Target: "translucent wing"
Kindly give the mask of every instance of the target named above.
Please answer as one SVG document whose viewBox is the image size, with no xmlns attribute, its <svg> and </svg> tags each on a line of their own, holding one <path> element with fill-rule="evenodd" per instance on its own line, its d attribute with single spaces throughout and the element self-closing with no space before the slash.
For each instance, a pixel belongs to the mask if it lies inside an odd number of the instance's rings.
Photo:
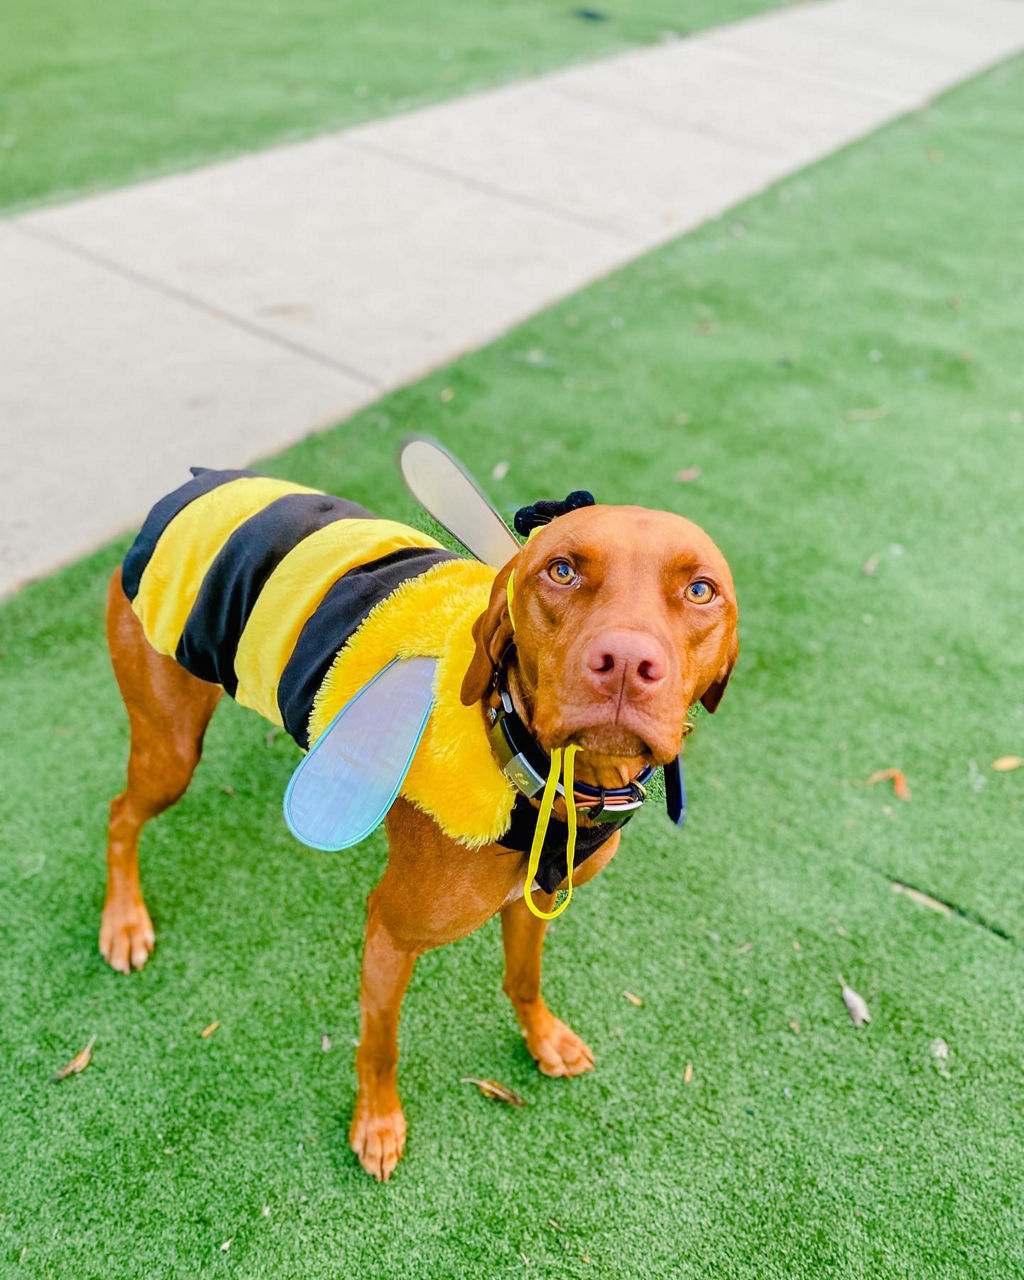
<svg viewBox="0 0 1024 1280">
<path fill-rule="evenodd" d="M 344 706 L 294 771 L 284 798 L 284 818 L 293 836 L 316 849 L 344 850 L 367 836 L 383 821 L 399 790 L 411 764 L 430 715 L 437 659 L 419 657 L 392 661 Z"/>
<path fill-rule="evenodd" d="M 400 453 L 400 467 L 407 486 L 423 507 L 480 561 L 502 568 L 519 550 L 520 544 L 505 522 L 461 464 L 437 443 L 427 438 L 417 437 L 406 442 Z"/>
</svg>

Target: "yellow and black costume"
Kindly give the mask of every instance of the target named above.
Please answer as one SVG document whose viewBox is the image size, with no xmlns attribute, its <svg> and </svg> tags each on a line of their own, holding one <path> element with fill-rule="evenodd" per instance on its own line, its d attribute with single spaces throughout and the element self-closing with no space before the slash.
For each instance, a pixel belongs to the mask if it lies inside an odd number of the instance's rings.
<svg viewBox="0 0 1024 1280">
<path fill-rule="evenodd" d="M 234 698 L 285 729 L 305 749 L 313 743 L 349 699 L 395 657 L 439 657 L 435 709 L 401 793 L 432 815 L 454 839 L 476 846 L 496 840 L 509 826 L 516 793 L 493 759 L 479 707 L 463 707 L 458 693 L 473 652 L 471 624 L 487 605 L 495 570 L 446 551 L 434 538 L 410 527 L 374 517 L 361 506 L 296 484 L 243 472 L 194 469 L 194 478 L 156 504 L 126 556 L 122 573 L 123 587 L 151 645 L 201 679 L 222 685 Z"/>
<path fill-rule="evenodd" d="M 494 758 L 479 706 L 464 707 L 459 690 L 474 651 L 471 625 L 487 605 L 496 570 L 456 556 L 420 530 L 375 517 L 359 505 L 299 485 L 246 472 L 194 469 L 193 479 L 155 504 L 123 562 L 122 584 L 150 644 L 200 679 L 220 684 L 235 699 L 286 730 L 304 750 L 313 744 L 347 703 L 394 658 L 439 658 L 430 720 L 400 793 L 435 819 L 450 837 L 473 848 L 495 842 L 525 852 L 536 827 L 536 811 L 519 795 Z M 566 826 L 559 821 L 548 830 L 537 883 L 552 889 L 565 874 Z M 580 831 L 579 861 L 605 842 L 614 827 Z"/>
</svg>

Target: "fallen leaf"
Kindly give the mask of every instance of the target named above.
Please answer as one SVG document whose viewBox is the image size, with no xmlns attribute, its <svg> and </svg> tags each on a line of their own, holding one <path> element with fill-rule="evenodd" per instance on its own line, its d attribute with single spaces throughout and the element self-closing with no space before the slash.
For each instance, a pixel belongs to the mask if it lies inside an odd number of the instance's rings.
<svg viewBox="0 0 1024 1280">
<path fill-rule="evenodd" d="M 236 795 L 234 788 L 229 785 L 222 785 L 220 789 L 224 794 L 233 799 Z"/>
<path fill-rule="evenodd" d="M 83 1072 L 91 1062 L 93 1045 L 96 1039 L 95 1035 L 89 1039 L 89 1043 L 52 1077 L 53 1082 L 59 1082 L 72 1075 Z"/>
<path fill-rule="evenodd" d="M 684 483 L 692 482 L 698 479 L 702 473 L 702 468 L 698 466 L 694 466 L 676 472 L 674 477 L 677 482 Z"/>
<path fill-rule="evenodd" d="M 487 1097 L 501 1101 L 509 1105 L 519 1107 L 526 1105 L 525 1100 L 513 1091 L 500 1083 L 488 1078 L 462 1078 L 461 1082 L 475 1085 Z"/>
<path fill-rule="evenodd" d="M 755 944 L 753 941 L 747 941 L 737 949 L 737 954 L 748 954 L 754 950 Z"/>
<path fill-rule="evenodd" d="M 450 387 L 446 387 L 441 390 L 439 397 L 442 403 L 449 403 L 454 399 L 455 393 L 454 389 Z"/>
<path fill-rule="evenodd" d="M 940 1037 L 935 1037 L 929 1046 L 931 1054 L 935 1060 L 935 1065 L 938 1072 L 943 1078 L 950 1079 L 950 1073 L 947 1064 L 950 1052 L 948 1044 Z"/>
<path fill-rule="evenodd" d="M 284 731 L 282 727 L 278 726 L 274 726 L 265 734 L 265 745 L 269 748 L 273 747 L 276 740 Z"/>
<path fill-rule="evenodd" d="M 502 460 L 498 462 L 492 470 L 492 478 L 497 481 L 503 480 L 508 475 L 510 468 L 510 462 Z"/>
<path fill-rule="evenodd" d="M 789 1021 L 788 1026 L 795 1035 L 799 1035 L 801 1030 L 799 1022 L 796 1019 Z"/>
<path fill-rule="evenodd" d="M 321 1048 L 322 1052 L 329 1052 L 331 1049 L 331 1042 L 330 1037 L 327 1033 L 323 1033 L 321 1037 Z"/>
<path fill-rule="evenodd" d="M 793 950 L 797 952 L 801 951 L 801 945 L 798 939 L 793 939 L 792 944 Z"/>
<path fill-rule="evenodd" d="M 213 1034 L 218 1029 L 220 1025 L 219 1021 L 214 1021 L 205 1027 L 200 1034 L 201 1038 L 207 1038 Z"/>
<path fill-rule="evenodd" d="M 220 1246 L 220 1252 L 226 1253 L 230 1248 L 233 1242 L 233 1238 L 224 1241 Z"/>
<path fill-rule="evenodd" d="M 877 570 L 879 562 L 879 555 L 873 555 L 866 560 L 862 566 L 862 573 L 867 576 L 873 576 Z"/>
<path fill-rule="evenodd" d="M 894 880 L 891 885 L 894 892 L 901 893 L 919 904 L 927 907 L 945 916 L 950 917 L 954 914 L 953 908 L 947 903 L 927 893 Z"/>
<path fill-rule="evenodd" d="M 693 1076 L 693 1071 L 692 1062 L 688 1061 L 686 1064 L 683 1077 L 683 1081 L 684 1085 L 688 1085 L 692 1082 Z"/>
<path fill-rule="evenodd" d="M 902 801 L 909 801 L 911 797 L 911 792 L 904 773 L 900 768 L 892 768 L 878 771 L 867 778 L 865 785 L 872 786 L 882 781 L 892 780 L 894 793 L 896 797 Z"/>
<path fill-rule="evenodd" d="M 622 994 L 629 1002 L 638 1007 L 642 1006 L 644 1004 L 644 1000 L 629 990 L 623 990 Z"/>
<path fill-rule="evenodd" d="M 843 976 L 839 974 L 839 981 L 841 986 L 842 996 L 855 1027 L 859 1028 L 865 1024 L 871 1021 L 870 1013 L 866 1001 L 858 993 L 848 986 Z"/>
<path fill-rule="evenodd" d="M 678 413 L 673 420 L 675 425 L 683 426 L 688 425 L 691 421 L 691 414 L 686 412 Z"/>
<path fill-rule="evenodd" d="M 834 916 L 830 916 L 829 920 L 833 925 L 838 935 L 842 937 L 847 937 L 849 936 L 848 932 L 838 921 Z"/>
<path fill-rule="evenodd" d="M 993 761 L 991 767 L 994 770 L 1000 772 L 1008 772 L 1024 766 L 1024 757 L 1013 755 L 1009 755 L 1000 757 Z"/>
<path fill-rule="evenodd" d="M 881 419 L 887 416 L 891 411 L 889 406 L 882 405 L 878 406 L 853 409 L 846 411 L 845 418 L 849 421 L 872 421 Z"/>
</svg>

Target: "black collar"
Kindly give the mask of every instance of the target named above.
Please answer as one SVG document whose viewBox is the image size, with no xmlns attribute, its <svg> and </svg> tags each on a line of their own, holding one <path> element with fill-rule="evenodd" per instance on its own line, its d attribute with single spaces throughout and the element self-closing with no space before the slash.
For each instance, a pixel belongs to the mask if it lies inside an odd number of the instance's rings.
<svg viewBox="0 0 1024 1280">
<path fill-rule="evenodd" d="M 495 689 L 500 699 L 499 705 L 488 709 L 490 723 L 489 738 L 503 772 L 522 794 L 529 798 L 539 795 L 544 789 L 551 766 L 550 758 L 530 732 L 515 708 L 500 671 L 495 672 Z M 647 798 L 647 784 L 654 771 L 653 766 L 647 766 L 625 787 L 601 788 L 578 782 L 574 783 L 574 806 L 595 823 L 619 825 L 643 805 Z M 686 800 L 680 764 L 678 757 L 665 766 L 666 805 L 670 819 L 680 827 L 685 819 Z M 555 794 L 564 798 L 564 787 L 558 782 Z"/>
</svg>

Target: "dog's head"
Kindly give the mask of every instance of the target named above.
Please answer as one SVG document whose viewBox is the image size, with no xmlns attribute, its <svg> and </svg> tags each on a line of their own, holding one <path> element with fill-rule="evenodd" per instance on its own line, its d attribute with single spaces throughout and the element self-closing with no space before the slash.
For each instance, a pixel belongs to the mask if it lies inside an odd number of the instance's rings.
<svg viewBox="0 0 1024 1280">
<path fill-rule="evenodd" d="M 580 745 L 580 775 L 604 786 L 622 786 L 646 764 L 663 765 L 678 754 L 689 707 L 698 701 L 714 712 L 725 690 L 738 653 L 736 596 L 728 564 L 708 534 L 679 515 L 636 507 L 590 506 L 564 514 L 538 530 L 497 576 L 487 608 L 474 624 L 475 653 L 462 685 L 462 701 L 468 705 L 484 697 L 507 650 L 510 688 L 530 729 L 547 752 L 572 742 Z M 514 574 L 511 611 L 508 588 L 509 574 Z"/>
</svg>

